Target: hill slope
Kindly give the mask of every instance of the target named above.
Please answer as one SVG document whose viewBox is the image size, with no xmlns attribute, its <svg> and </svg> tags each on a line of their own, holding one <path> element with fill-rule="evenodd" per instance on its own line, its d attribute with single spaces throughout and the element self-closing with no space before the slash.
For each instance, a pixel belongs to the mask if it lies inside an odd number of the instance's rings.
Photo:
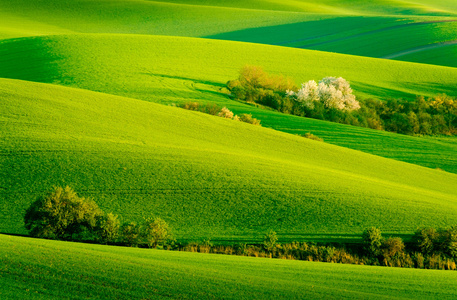
<svg viewBox="0 0 457 300">
<path fill-rule="evenodd" d="M 251 42 L 320 50 L 373 57 L 394 57 L 401 60 L 408 60 L 408 57 L 398 56 L 402 52 L 429 45 L 447 46 L 438 44 L 447 41 L 455 41 L 455 35 L 457 10 L 455 3 L 445 2 L 436 3 L 429 1 L 415 2 L 378 0 L 370 1 L 279 1 L 252 0 L 248 1 L 165 1 L 101 0 L 95 1 L 73 0 L 64 2 L 55 0 L 45 1 L 23 0 L 14 1 L 0 0 L 0 38 L 13 38 L 29 36 L 77 33 L 112 33 L 202 37 Z M 439 64 L 455 67 L 456 54 L 447 50 Z M 437 60 L 429 59 L 428 51 L 424 51 L 418 62 L 434 64 Z M 372 40 L 378 41 L 374 47 Z"/>
<path fill-rule="evenodd" d="M 456 281 L 457 272 L 361 266 L 265 259 L 193 253 L 189 253 L 70 243 L 22 238 L 0 235 L 0 274 L 4 275 L 0 289 L 0 296 L 4 299 L 61 299 L 72 295 L 73 299 L 99 298 L 104 299 L 156 299 L 169 298 L 191 299 L 222 298 L 226 299 L 255 298 L 269 299 L 286 298 L 298 298 L 315 299 L 330 298 L 373 299 L 389 297 L 402 298 L 440 299 L 457 297 L 455 289 L 450 288 Z"/>
<path fill-rule="evenodd" d="M 272 73 L 292 75 L 298 83 L 331 75 L 344 77 L 349 80 L 358 95 L 383 97 L 400 96 L 413 97 L 418 94 L 433 95 L 443 92 L 453 95 L 457 93 L 454 83 L 457 79 L 457 69 L 382 60 L 279 47 L 199 39 L 155 36 L 105 35 L 79 35 L 73 36 L 38 37 L 0 42 L 0 77 L 5 77 L 60 84 L 166 104 L 192 101 L 217 103 L 239 113 L 248 112 L 261 119 L 264 125 L 278 130 L 300 134 L 312 132 L 324 138 L 328 142 L 382 156 L 457 173 L 456 146 L 442 141 L 438 142 L 352 127 L 295 117 L 259 109 L 232 100 L 222 91 L 226 81 L 237 77 L 238 70 L 245 64 L 255 64 L 263 66 Z"/>
<path fill-rule="evenodd" d="M 24 233 L 22 218 L 25 209 L 34 199 L 55 185 L 69 185 L 85 196 L 93 196 L 104 210 L 113 212 L 131 220 L 141 221 L 143 217 L 158 215 L 169 221 L 180 238 L 212 237 L 225 239 L 232 237 L 252 239 L 260 237 L 270 227 L 284 237 L 297 238 L 310 233 L 359 233 L 368 226 L 380 226 L 385 231 L 409 233 L 419 226 L 445 226 L 457 223 L 456 175 L 399 162 L 239 122 L 137 100 L 48 85 L 2 79 L 0 108 L 2 135 L 1 146 L 2 150 L 0 184 L 2 188 L 1 215 L 2 232 Z"/>
</svg>

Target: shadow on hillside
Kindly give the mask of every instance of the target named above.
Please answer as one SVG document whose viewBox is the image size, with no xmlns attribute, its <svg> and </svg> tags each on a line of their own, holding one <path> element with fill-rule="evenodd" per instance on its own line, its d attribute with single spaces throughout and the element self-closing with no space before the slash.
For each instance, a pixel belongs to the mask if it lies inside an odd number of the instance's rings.
<svg viewBox="0 0 457 300">
<path fill-rule="evenodd" d="M 399 18 L 371 17 L 354 16 L 348 17 L 340 17 L 328 16 L 328 19 L 325 15 L 321 20 L 308 21 L 296 23 L 246 29 L 213 35 L 207 36 L 204 38 L 228 40 L 285 46 L 303 48 L 307 48 L 341 39 L 353 37 L 352 32 L 359 30 L 363 27 L 369 28 L 376 28 L 375 31 L 380 27 L 385 27 L 387 23 L 394 23 L 400 20 Z M 361 34 L 371 34 L 373 31 L 369 31 Z M 342 33 L 347 35 L 341 38 Z M 339 31 L 334 31 L 336 27 Z M 403 25 L 394 25 L 398 27 Z"/>
<path fill-rule="evenodd" d="M 420 91 L 423 91 L 423 95 L 425 96 L 425 94 L 429 94 L 431 90 L 436 91 L 435 94 L 446 94 L 450 96 L 456 96 L 457 92 L 457 85 L 449 86 L 444 86 L 444 85 L 437 82 L 424 82 L 420 83 L 414 82 L 398 82 L 397 85 L 398 85 L 405 88 L 412 89 Z"/>
<path fill-rule="evenodd" d="M 360 93 L 371 95 L 377 95 L 377 98 L 381 100 L 394 98 L 414 99 L 415 95 L 401 91 L 393 89 L 385 88 L 378 86 L 360 82 L 355 81 L 351 81 L 351 86 L 356 95 Z"/>
<path fill-rule="evenodd" d="M 173 76 L 164 74 L 150 73 L 140 73 L 143 75 L 153 76 L 156 77 L 172 79 L 179 80 L 184 80 L 202 84 L 211 85 L 219 87 L 224 87 L 227 85 L 224 83 L 217 82 L 205 80 L 201 80 L 193 78 L 178 76 Z"/>
</svg>

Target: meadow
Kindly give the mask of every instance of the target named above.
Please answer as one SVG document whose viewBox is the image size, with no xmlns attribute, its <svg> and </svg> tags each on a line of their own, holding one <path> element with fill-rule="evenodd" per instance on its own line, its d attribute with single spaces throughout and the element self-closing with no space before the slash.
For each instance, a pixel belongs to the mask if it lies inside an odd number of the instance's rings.
<svg viewBox="0 0 457 300">
<path fill-rule="evenodd" d="M 160 299 L 164 298 L 199 299 L 215 298 L 234 299 L 246 298 L 253 299 L 299 298 L 316 299 L 383 299 L 387 298 L 404 299 L 449 299 L 457 297 L 455 289 L 450 288 L 455 282 L 457 273 L 431 270 L 408 269 L 332 264 L 259 258 L 177 252 L 61 242 L 0 235 L 0 273 L 2 277 L 0 296 L 5 299 L 107 299 Z"/>
<path fill-rule="evenodd" d="M 69 1 L 0 0 L 0 233 L 26 234 L 22 217 L 28 205 L 57 186 L 71 186 L 80 196 L 93 198 L 104 212 L 113 212 L 126 222 L 157 216 L 169 223 L 178 241 L 212 240 L 217 243 L 260 243 L 268 229 L 276 230 L 281 242 L 300 240 L 358 242 L 363 229 L 376 225 L 383 233 L 408 238 L 419 227 L 446 227 L 457 224 L 457 138 L 448 136 L 422 137 L 407 136 L 288 115 L 232 99 L 226 88 L 227 81 L 235 79 L 243 65 L 259 65 L 269 73 L 290 76 L 297 84 L 330 76 L 341 76 L 349 81 L 357 97 L 373 99 L 431 97 L 441 93 L 457 96 L 454 34 L 457 24 L 457 4 L 452 0 L 418 0 L 411 2 L 397 0 L 247 1 L 174 0 L 162 1 L 125 0 Z M 397 298 L 454 299 L 455 272 L 343 265 L 164 251 L 41 240 L 0 234 L 0 297 L 7 299 L 124 298 L 141 299 L 180 298 Z M 260 127 L 176 107 L 185 102 L 213 103 L 239 114 L 248 113 L 261 120 Z M 309 132 L 324 139 L 324 143 L 299 136 Z"/>
<path fill-rule="evenodd" d="M 69 36 L 59 36 L 0 41 L 0 76 L 33 81 L 53 83 L 139 99 L 168 105 L 191 101 L 216 103 L 220 106 L 226 106 L 236 113 L 251 113 L 267 127 L 295 134 L 313 133 L 324 138 L 326 142 L 382 156 L 451 172 L 457 172 L 456 159 L 454 155 L 455 146 L 444 141 L 434 142 L 420 138 L 402 136 L 286 115 L 250 106 L 230 99 L 224 87 L 226 82 L 237 77 L 239 69 L 246 64 L 257 64 L 274 74 L 288 74 L 298 83 L 313 79 L 317 80 L 330 74 L 341 76 L 349 80 L 357 95 L 363 97 L 414 97 L 418 95 L 432 96 L 444 92 L 452 95 L 456 94 L 455 80 L 457 76 L 457 69 L 451 68 L 343 55 L 330 53 L 271 46 L 188 38 L 134 35 L 85 35 Z M 294 60 L 284 59 L 293 56 Z"/>
<path fill-rule="evenodd" d="M 114 212 L 127 220 L 140 221 L 145 217 L 158 216 L 169 222 L 178 238 L 259 240 L 268 229 L 273 229 L 285 238 L 301 239 L 310 234 L 358 234 L 370 226 L 380 226 L 384 232 L 411 233 L 419 226 L 444 227 L 457 221 L 455 215 L 450 213 L 457 204 L 455 192 L 457 175 L 384 158 L 256 126 L 155 103 L 46 84 L 3 79 L 1 93 L 2 128 L 10 134 L 1 142 L 3 167 L 1 176 L 2 196 L 2 232 L 24 233 L 22 217 L 30 203 L 56 185 L 69 185 L 83 196 L 92 196 L 105 212 Z"/>
</svg>

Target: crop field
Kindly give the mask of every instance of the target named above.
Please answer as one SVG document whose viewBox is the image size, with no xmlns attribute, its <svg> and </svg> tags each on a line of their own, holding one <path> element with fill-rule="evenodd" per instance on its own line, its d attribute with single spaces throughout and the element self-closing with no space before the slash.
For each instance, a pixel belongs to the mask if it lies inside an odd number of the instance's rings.
<svg viewBox="0 0 457 300">
<path fill-rule="evenodd" d="M 263 65 L 268 71 L 278 74 L 287 73 L 298 82 L 321 78 L 330 74 L 341 75 L 350 80 L 357 94 L 367 97 L 390 97 L 394 95 L 409 97 L 421 94 L 430 96 L 443 92 L 454 95 L 457 88 L 454 83 L 457 78 L 457 69 L 333 54 L 304 50 L 260 45 L 176 37 L 116 35 L 79 35 L 73 36 L 11 40 L 0 43 L 0 76 L 27 80 L 60 84 L 166 104 L 180 103 L 190 101 L 211 102 L 228 107 L 237 113 L 251 113 L 262 121 L 265 126 L 290 133 L 301 134 L 312 132 L 324 138 L 326 142 L 386 157 L 457 173 L 457 159 L 454 155 L 456 147 L 442 142 L 433 143 L 422 139 L 301 118 L 260 109 L 231 100 L 224 92 L 224 85 L 226 81 L 237 77 L 238 69 L 247 63 Z M 296 57 L 292 61 L 285 57 Z M 309 66 L 304 70 L 303 65 Z"/>
<path fill-rule="evenodd" d="M 360 234 L 364 228 L 374 225 L 382 227 L 385 232 L 410 233 L 419 225 L 439 227 L 457 222 L 457 217 L 449 212 L 456 209 L 457 199 L 455 192 L 457 175 L 391 160 L 304 138 L 230 120 L 148 102 L 56 86 L 2 79 L 2 99 L 1 106 L 2 126 L 9 135 L 2 142 L 2 164 L 10 167 L 2 169 L 0 185 L 3 189 L 1 230 L 5 232 L 24 233 L 22 218 L 24 211 L 32 201 L 55 185 L 70 185 L 83 195 L 93 197 L 105 211 L 112 211 L 128 220 L 141 221 L 143 217 L 156 215 L 168 220 L 179 238 L 233 238 L 257 240 L 269 229 L 276 229 L 280 235 L 298 238 L 310 233 L 337 234 Z"/>
<path fill-rule="evenodd" d="M 395 298 L 456 299 L 456 272 L 385 268 L 186 253 L 41 240 L 2 234 L 25 234 L 24 213 L 31 203 L 57 186 L 71 186 L 80 196 L 93 198 L 103 211 L 119 215 L 121 222 L 142 222 L 145 218 L 160 217 L 168 223 L 178 241 L 210 240 L 216 243 L 261 243 L 267 230 L 276 230 L 280 242 L 312 240 L 316 241 L 359 242 L 362 231 L 375 225 L 385 234 L 409 238 L 418 227 L 444 228 L 457 224 L 457 139 L 453 136 L 408 136 L 294 116 L 233 99 L 225 83 L 238 77 L 239 70 L 247 65 L 261 66 L 267 73 L 291 77 L 297 84 L 330 76 L 347 78 L 357 98 L 374 99 L 433 97 L 442 93 L 457 97 L 457 2 L 453 0 L 368 0 L 248 0 L 244 1 L 178 0 L 147 1 L 143 0 L 0 0 L 0 234 L 0 299 L 43 299 L 88 298 L 109 299 L 214 298 L 351 298 Z M 262 127 L 176 107 L 189 101 L 226 107 L 238 115 L 247 113 L 260 120 Z M 303 137 L 307 132 L 324 139 L 324 143 Z"/>
<path fill-rule="evenodd" d="M 238 299 L 242 298 L 259 299 L 294 298 L 319 299 L 323 297 L 329 299 L 383 299 L 387 298 L 404 299 L 420 298 L 425 299 L 451 299 L 457 296 L 455 289 L 451 288 L 457 279 L 457 273 L 427 270 L 390 268 L 265 259 L 206 254 L 177 252 L 126 248 L 52 241 L 0 235 L 0 275 L 4 275 L 0 289 L 0 297 L 4 299 L 67 299 L 70 294 L 72 299 L 98 298 L 103 299 L 156 299 L 169 298 L 192 299 L 199 298 Z"/>
</svg>

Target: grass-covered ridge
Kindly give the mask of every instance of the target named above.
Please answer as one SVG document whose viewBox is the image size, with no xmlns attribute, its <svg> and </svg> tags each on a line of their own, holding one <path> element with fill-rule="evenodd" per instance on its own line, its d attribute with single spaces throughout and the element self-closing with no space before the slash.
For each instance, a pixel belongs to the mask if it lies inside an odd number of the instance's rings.
<svg viewBox="0 0 457 300">
<path fill-rule="evenodd" d="M 224 239 L 232 237 L 257 238 L 270 228 L 287 238 L 298 238 L 306 234 L 338 233 L 343 234 L 359 233 L 369 226 L 379 226 L 386 232 L 411 233 L 418 226 L 444 227 L 456 223 L 457 198 L 455 192 L 457 175 L 407 164 L 235 121 L 137 100 L 54 86 L 10 80 L 1 80 L 1 111 L 3 131 L 1 164 L 8 167 L 1 169 L 2 202 L 1 231 L 23 233 L 23 214 L 26 207 L 37 197 L 55 185 L 71 185 L 81 196 L 93 196 L 103 210 L 113 212 L 133 221 L 154 215 L 164 218 L 175 230 L 179 238 L 215 237 Z"/>
<path fill-rule="evenodd" d="M 190 99 L 214 100 L 220 87 L 224 86 L 227 80 L 235 78 L 239 69 L 246 64 L 259 65 L 270 73 L 287 74 L 299 83 L 334 75 L 343 77 L 348 80 L 358 96 L 381 98 L 386 97 L 415 97 L 415 95 L 433 96 L 439 93 L 446 93 L 452 96 L 457 93 L 454 83 L 457 77 L 457 70 L 453 68 L 409 63 L 274 46 L 191 38 L 135 35 L 73 35 L 19 39 L 0 42 L 0 77 L 60 84 L 163 103 L 180 102 Z"/>
<path fill-rule="evenodd" d="M 296 134 L 314 133 L 323 138 L 328 142 L 378 155 L 457 173 L 457 160 L 454 155 L 456 146 L 443 141 L 433 142 L 422 139 L 400 136 L 290 116 L 255 108 L 230 100 L 223 90 L 227 81 L 237 77 L 239 69 L 246 64 L 256 64 L 262 66 L 270 73 L 291 75 L 298 83 L 333 75 L 342 76 L 348 80 L 358 96 L 376 96 L 380 98 L 398 96 L 413 97 L 419 94 L 431 96 L 443 92 L 453 95 L 457 93 L 454 83 L 457 78 L 457 69 L 391 61 L 288 48 L 233 42 L 187 38 L 133 35 L 94 35 L 39 37 L 0 42 L 0 77 L 6 77 L 60 84 L 166 104 L 192 101 L 216 103 L 227 107 L 237 113 L 251 113 L 267 127 Z"/>
<path fill-rule="evenodd" d="M 442 299 L 456 297 L 455 289 L 449 288 L 456 282 L 456 272 L 347 265 L 216 255 L 104 246 L 61 242 L 0 235 L 0 274 L 4 275 L 0 289 L 0 297 L 7 299 L 41 298 L 52 299 L 61 299 L 70 295 L 75 298 L 147 298 L 151 299 L 174 298 L 222 298 L 226 299 L 255 298 L 269 299 L 286 298 L 299 298 L 314 299 L 329 298 L 374 299 L 389 297 L 402 298 Z"/>
<path fill-rule="evenodd" d="M 29 36 L 80 33 L 109 33 L 201 37 L 252 42 L 328 51 L 373 57 L 387 57 L 414 48 L 454 40 L 455 22 L 457 9 L 455 4 L 441 1 L 437 3 L 428 2 L 418 3 L 410 3 L 402 1 L 318 1 L 268 1 L 262 0 L 240 1 L 140 1 L 124 0 L 120 1 L 106 0 L 90 1 L 78 0 L 66 1 L 64 5 L 58 0 L 44 1 L 21 0 L 15 1 L 0 0 L 0 38 L 13 38 Z M 455 53 L 447 52 L 440 64 L 455 67 Z M 424 63 L 436 63 L 424 52 L 418 61 Z M 408 57 L 397 57 L 401 60 L 408 60 Z M 372 40 L 378 41 L 374 47 Z"/>
</svg>

